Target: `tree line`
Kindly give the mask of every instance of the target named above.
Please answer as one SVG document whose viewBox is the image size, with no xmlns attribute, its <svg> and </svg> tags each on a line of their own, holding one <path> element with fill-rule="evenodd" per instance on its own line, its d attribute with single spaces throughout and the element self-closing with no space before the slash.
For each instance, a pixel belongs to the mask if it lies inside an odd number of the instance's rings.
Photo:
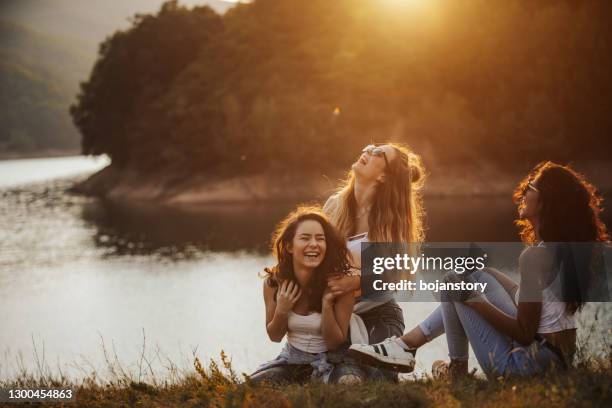
<svg viewBox="0 0 612 408">
<path fill-rule="evenodd" d="M 301 173 L 346 168 L 364 143 L 391 140 L 408 143 L 425 156 L 427 166 L 448 165 L 477 160 L 506 168 L 543 159 L 568 160 L 609 160 L 612 123 L 612 44 L 608 24 L 612 16 L 612 3 L 605 1 L 442 0 L 418 3 L 420 7 L 395 6 L 374 0 L 257 0 L 236 6 L 221 16 L 208 7 L 187 8 L 174 1 L 166 2 L 156 14 L 134 16 L 130 29 L 111 34 L 100 46 L 97 62 L 70 110 L 74 121 L 81 133 L 83 154 L 108 154 L 116 166 L 152 171 L 230 175 L 263 172 Z"/>
</svg>

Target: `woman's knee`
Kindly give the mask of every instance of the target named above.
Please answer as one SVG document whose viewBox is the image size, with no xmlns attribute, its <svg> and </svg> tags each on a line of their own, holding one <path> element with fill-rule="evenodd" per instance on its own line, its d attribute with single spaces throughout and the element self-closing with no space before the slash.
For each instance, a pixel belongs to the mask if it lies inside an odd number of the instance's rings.
<svg viewBox="0 0 612 408">
<path fill-rule="evenodd" d="M 384 340 L 389 337 L 395 336 L 399 337 L 402 336 L 405 329 L 402 310 L 393 300 L 384 305 L 372 310 L 363 321 L 369 334 L 370 343 L 376 343 Z"/>
<path fill-rule="evenodd" d="M 469 276 L 470 279 L 477 282 L 486 282 L 488 283 L 493 281 L 497 282 L 497 281 L 494 276 L 489 272 L 494 270 L 494 268 L 486 267 L 485 268 L 472 272 Z"/>
<path fill-rule="evenodd" d="M 300 367 L 287 365 L 285 366 L 280 366 L 268 368 L 255 374 L 250 377 L 251 382 L 255 384 L 267 383 L 274 384 L 284 384 L 303 381 L 306 374 L 304 369 Z"/>
<path fill-rule="evenodd" d="M 365 381 L 367 375 L 364 369 L 359 366 L 360 365 L 349 363 L 343 363 L 335 366 L 330 376 L 329 381 L 330 383 L 343 384 L 357 384 Z"/>
<path fill-rule="evenodd" d="M 378 343 L 390 337 L 394 336 L 399 337 L 403 335 L 403 325 L 400 324 L 393 321 L 389 321 L 385 319 L 380 321 L 373 324 L 369 327 L 366 327 L 368 331 L 370 344 Z"/>
<path fill-rule="evenodd" d="M 271 367 L 273 368 L 268 368 L 253 374 L 249 377 L 251 382 L 255 384 L 268 383 L 277 383 L 281 381 L 285 376 L 283 367 Z"/>
</svg>

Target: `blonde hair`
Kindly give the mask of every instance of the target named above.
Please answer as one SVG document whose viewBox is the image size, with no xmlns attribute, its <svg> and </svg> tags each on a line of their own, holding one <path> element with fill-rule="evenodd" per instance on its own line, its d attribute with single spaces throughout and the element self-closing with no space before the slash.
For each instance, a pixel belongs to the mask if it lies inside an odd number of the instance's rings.
<svg viewBox="0 0 612 408">
<path fill-rule="evenodd" d="M 397 154 L 396 158 L 390 161 L 387 170 L 385 182 L 379 183 L 376 189 L 368 220 L 369 229 L 367 238 L 372 242 L 419 243 L 424 242 L 423 209 L 421 191 L 424 183 L 425 171 L 420 157 L 411 151 L 408 147 L 393 143 L 386 143 L 396 150 Z M 326 204 L 324 209 L 333 224 L 347 237 L 355 234 L 356 203 L 354 195 L 355 177 L 354 170 L 350 170 L 345 179 L 335 193 Z"/>
</svg>

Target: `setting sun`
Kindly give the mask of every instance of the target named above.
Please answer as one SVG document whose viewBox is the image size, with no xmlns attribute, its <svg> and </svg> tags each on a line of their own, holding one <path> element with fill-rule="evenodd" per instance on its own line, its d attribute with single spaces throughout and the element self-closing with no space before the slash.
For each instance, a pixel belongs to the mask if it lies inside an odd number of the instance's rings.
<svg viewBox="0 0 612 408">
<path fill-rule="evenodd" d="M 383 0 L 382 2 L 386 7 L 391 8 L 396 10 L 403 9 L 414 9 L 421 8 L 427 6 L 430 1 L 426 0 Z"/>
</svg>

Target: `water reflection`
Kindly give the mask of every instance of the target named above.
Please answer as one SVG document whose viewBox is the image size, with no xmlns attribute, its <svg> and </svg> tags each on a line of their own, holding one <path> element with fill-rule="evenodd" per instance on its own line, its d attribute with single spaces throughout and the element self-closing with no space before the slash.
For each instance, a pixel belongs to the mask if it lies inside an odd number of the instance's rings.
<svg viewBox="0 0 612 408">
<path fill-rule="evenodd" d="M 514 221 L 517 215 L 516 206 L 512 203 L 510 195 L 506 196 L 444 197 L 425 197 L 426 223 L 427 228 L 426 235 L 426 240 L 432 242 L 464 242 L 468 241 L 485 242 L 514 242 L 519 240 L 518 231 L 514 225 Z"/>
<path fill-rule="evenodd" d="M 147 203 L 123 203 L 84 197 L 66 192 L 76 179 L 64 179 L 0 191 L 2 201 L 0 205 L 2 253 L 0 265 L 18 266 L 20 257 L 23 262 L 38 263 L 73 260 L 93 255 L 92 251 L 101 256 L 153 255 L 173 260 L 198 258 L 207 253 L 244 251 L 268 255 L 270 235 L 276 225 L 297 203 L 290 202 L 272 203 L 164 206 Z M 426 197 L 426 237 L 428 242 L 458 242 L 462 241 L 503 242 L 518 241 L 517 230 L 513 223 L 516 216 L 516 208 L 509 197 L 466 197 L 454 198 Z M 604 220 L 608 225 L 612 224 L 611 214 L 604 212 Z M 28 251 L 21 250 L 26 244 Z M 16 257 L 6 255 L 13 252 Z"/>
<path fill-rule="evenodd" d="M 181 345 L 199 345 L 205 358 L 215 356 L 222 348 L 231 355 L 238 370 L 251 371 L 261 362 L 276 355 L 280 346 L 268 340 L 264 325 L 259 272 L 272 261 L 268 253 L 268 241 L 275 224 L 294 207 L 295 203 L 169 207 L 141 204 L 121 204 L 65 193 L 76 179 L 65 179 L 0 190 L 0 310 L 8 310 L 0 336 L 0 346 L 32 356 L 28 350 L 33 338 L 43 340 L 50 359 L 69 363 L 81 354 L 103 368 L 104 360 L 100 354 L 99 334 L 117 343 L 123 361 L 133 361 L 144 329 L 148 338 L 169 350 L 175 360 L 180 358 Z M 509 198 L 486 197 L 453 199 L 428 197 L 426 203 L 429 241 L 512 241 L 518 238 L 513 223 L 515 209 Z M 448 351 L 442 336 L 419 353 L 420 371 L 428 371 L 433 360 L 446 358 Z M 586 319 L 581 332 L 588 334 L 598 330 L 593 338 L 599 339 L 610 333 L 608 303 L 605 312 L 594 327 L 591 308 L 582 314 Z M 431 311 L 433 303 L 403 305 L 406 327 L 412 327 Z M 69 318 L 57 320 L 69 310 Z"/>
<path fill-rule="evenodd" d="M 119 203 L 107 201 L 97 201 L 83 206 L 81 217 L 89 224 L 96 227 L 96 232 L 93 237 L 94 244 L 107 250 L 105 254 L 120 255 L 156 255 L 179 259 L 197 257 L 206 252 L 246 251 L 264 254 L 269 251 L 269 237 L 276 223 L 294 207 L 295 203 L 256 204 L 252 205 L 240 204 L 170 207 L 141 203 Z"/>
<path fill-rule="evenodd" d="M 122 203 L 107 201 L 93 201 L 82 206 L 81 218 L 96 229 L 92 242 L 99 248 L 103 248 L 106 255 L 156 255 L 176 259 L 195 258 L 206 252 L 248 251 L 263 254 L 268 253 L 270 235 L 276 225 L 297 203 L 278 203 L 195 205 L 178 207 L 169 207 L 144 203 Z M 518 237 L 513 222 L 515 210 L 509 199 L 492 197 L 460 200 L 441 198 L 429 198 L 426 203 L 428 209 L 427 226 L 427 237 L 429 241 L 516 241 Z"/>
</svg>

